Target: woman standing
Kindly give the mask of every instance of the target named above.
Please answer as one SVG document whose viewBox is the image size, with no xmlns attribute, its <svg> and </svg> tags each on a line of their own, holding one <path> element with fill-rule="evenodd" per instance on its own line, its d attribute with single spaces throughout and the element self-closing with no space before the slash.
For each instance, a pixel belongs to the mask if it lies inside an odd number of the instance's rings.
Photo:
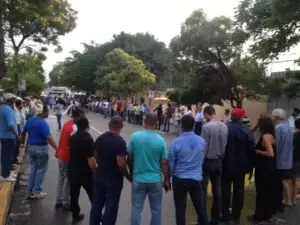
<svg viewBox="0 0 300 225">
<path fill-rule="evenodd" d="M 28 141 L 27 139 L 28 147 L 28 153 L 30 160 L 30 173 L 28 182 L 29 198 L 31 199 L 44 198 L 47 194 L 43 190 L 42 186 L 47 168 L 49 156 L 48 155 L 49 143 L 53 149 L 57 151 L 57 145 L 55 141 L 51 135 L 50 130 L 48 125 L 44 119 L 48 117 L 48 107 L 38 104 L 36 107 L 36 116 L 28 120 L 24 128 L 22 135 L 22 140 L 24 140 L 27 132 L 28 134 Z"/>
<path fill-rule="evenodd" d="M 255 167 L 255 174 L 256 196 L 256 203 L 255 214 L 248 217 L 249 220 L 256 223 L 267 221 L 275 214 L 276 214 L 278 202 L 278 195 L 277 191 L 280 184 L 277 178 L 276 167 L 276 158 L 275 137 L 275 128 L 270 117 L 264 117 L 259 120 L 258 128 L 259 127 L 261 136 L 256 146 Z"/>
<path fill-rule="evenodd" d="M 55 109 L 58 125 L 58 131 L 61 131 L 61 121 L 64 105 L 64 103 L 62 99 L 60 98 L 59 98 L 56 103 Z"/>
</svg>

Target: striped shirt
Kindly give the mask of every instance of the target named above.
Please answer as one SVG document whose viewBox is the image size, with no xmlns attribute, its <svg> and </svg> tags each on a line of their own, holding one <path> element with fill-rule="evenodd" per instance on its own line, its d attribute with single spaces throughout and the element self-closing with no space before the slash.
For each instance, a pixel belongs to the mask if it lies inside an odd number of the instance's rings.
<svg viewBox="0 0 300 225">
<path fill-rule="evenodd" d="M 275 128 L 276 136 L 277 157 L 276 159 L 277 161 L 277 169 L 281 169 L 285 170 L 287 169 L 291 169 L 293 165 L 293 128 L 292 128 L 286 123 L 282 122 L 278 124 L 277 124 Z"/>
<path fill-rule="evenodd" d="M 207 144 L 206 147 L 206 158 L 211 159 L 215 159 L 222 158 L 225 152 L 226 144 L 227 144 L 228 132 L 228 127 L 223 123 L 219 121 L 213 120 L 212 120 L 207 123 L 203 125 L 202 130 L 201 136 L 203 137 Z"/>
</svg>

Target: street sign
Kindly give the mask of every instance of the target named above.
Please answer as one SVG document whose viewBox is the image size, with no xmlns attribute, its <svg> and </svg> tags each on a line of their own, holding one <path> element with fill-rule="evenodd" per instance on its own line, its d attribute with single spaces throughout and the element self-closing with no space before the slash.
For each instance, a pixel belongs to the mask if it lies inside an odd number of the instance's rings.
<svg viewBox="0 0 300 225">
<path fill-rule="evenodd" d="M 149 91 L 149 96 L 147 96 L 151 99 L 153 99 L 155 95 L 155 92 L 152 90 Z"/>
<path fill-rule="evenodd" d="M 18 90 L 21 91 L 26 91 L 26 80 L 19 80 L 18 85 Z"/>
</svg>

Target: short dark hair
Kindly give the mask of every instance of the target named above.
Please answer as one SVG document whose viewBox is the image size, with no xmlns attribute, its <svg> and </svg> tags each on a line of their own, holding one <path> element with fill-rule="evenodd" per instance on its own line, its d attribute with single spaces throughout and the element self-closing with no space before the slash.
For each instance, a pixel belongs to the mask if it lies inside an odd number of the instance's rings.
<svg viewBox="0 0 300 225">
<path fill-rule="evenodd" d="M 76 123 L 78 130 L 82 131 L 88 128 L 89 128 L 89 120 L 85 117 L 84 117 L 80 118 L 80 119 L 76 121 Z"/>
<path fill-rule="evenodd" d="M 83 110 L 79 108 L 76 108 L 72 110 L 72 116 L 73 118 L 76 117 L 80 117 L 83 113 L 84 115 L 84 111 Z"/>
<path fill-rule="evenodd" d="M 262 135 L 266 134 L 270 134 L 274 136 L 275 134 L 275 127 L 273 123 L 271 118 L 267 116 L 263 116 L 265 117 L 260 118 L 258 122 L 258 126 L 260 131 Z"/>
<path fill-rule="evenodd" d="M 210 106 L 206 106 L 203 111 L 203 114 L 214 115 L 216 114 L 215 109 L 213 106 L 209 105 Z"/>
<path fill-rule="evenodd" d="M 293 110 L 297 115 L 300 114 L 300 109 L 298 108 L 294 108 Z"/>
<path fill-rule="evenodd" d="M 295 121 L 295 127 L 296 129 L 300 129 L 300 118 L 297 118 Z"/>
<path fill-rule="evenodd" d="M 185 131 L 192 131 L 194 129 L 194 125 L 195 123 L 194 118 L 190 115 L 185 115 L 184 117 L 183 115 L 181 122 L 181 126 L 184 130 Z"/>
<path fill-rule="evenodd" d="M 18 99 L 15 101 L 15 105 L 18 106 L 22 105 L 22 100 Z"/>
</svg>

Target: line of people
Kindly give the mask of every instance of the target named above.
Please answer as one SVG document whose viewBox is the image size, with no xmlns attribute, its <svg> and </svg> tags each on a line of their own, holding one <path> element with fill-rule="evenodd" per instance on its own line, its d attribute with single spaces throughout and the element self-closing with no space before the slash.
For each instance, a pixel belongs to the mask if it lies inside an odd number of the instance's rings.
<svg viewBox="0 0 300 225">
<path fill-rule="evenodd" d="M 120 135 L 123 125 L 123 118 L 114 115 L 109 122 L 109 131 L 99 136 L 95 142 L 89 133 L 89 122 L 81 109 L 72 110 L 72 118 L 63 125 L 58 147 L 51 135 L 49 127 L 44 118 L 48 117 L 48 107 L 40 105 L 36 105 L 36 116 L 27 122 L 23 131 L 23 138 L 28 132 L 28 150 L 31 166 L 29 182 L 29 197 L 33 199 L 44 198 L 46 194 L 43 190 L 42 185 L 47 167 L 48 159 L 48 143 L 56 152 L 56 156 L 59 160 L 59 179 L 57 193 L 56 207 L 72 212 L 74 224 L 83 219 L 78 202 L 81 186 L 85 189 L 91 201 L 90 225 L 108 225 L 116 223 L 120 198 L 123 186 L 124 176 L 132 185 L 132 202 L 131 225 L 139 225 L 141 220 L 141 214 L 146 196 L 149 197 L 151 212 L 151 225 L 161 225 L 161 218 L 163 189 L 169 192 L 172 183 L 177 225 L 185 225 L 187 193 L 189 193 L 198 217 L 198 224 L 221 224 L 219 222 L 239 224 L 241 214 L 244 202 L 244 182 L 246 174 L 251 172 L 255 167 L 256 197 L 256 208 L 254 214 L 247 218 L 256 223 L 268 221 L 279 211 L 284 211 L 284 205 L 293 205 L 295 193 L 291 195 L 292 181 L 294 177 L 293 164 L 293 142 L 297 143 L 293 130 L 284 120 L 286 115 L 282 109 L 277 109 L 272 112 L 272 118 L 264 117 L 260 119 L 258 125 L 261 135 L 259 141 L 255 143 L 253 134 L 242 122 L 246 112 L 242 109 L 236 108 L 231 111 L 231 122 L 227 125 L 215 119 L 215 109 L 211 106 L 205 107 L 202 113 L 207 122 L 201 126 L 201 136 L 194 133 L 195 119 L 190 115 L 183 116 L 181 120 L 182 134 L 171 143 L 169 151 L 163 138 L 155 131 L 158 119 L 157 113 L 148 113 L 145 117 L 145 130 L 139 131 L 132 134 L 128 146 Z M 206 210 L 207 186 L 209 179 L 212 185 L 213 203 L 209 222 Z M 296 129 L 300 129 L 300 120 L 295 120 Z M 231 187 L 233 183 L 233 192 L 231 197 Z"/>
</svg>

